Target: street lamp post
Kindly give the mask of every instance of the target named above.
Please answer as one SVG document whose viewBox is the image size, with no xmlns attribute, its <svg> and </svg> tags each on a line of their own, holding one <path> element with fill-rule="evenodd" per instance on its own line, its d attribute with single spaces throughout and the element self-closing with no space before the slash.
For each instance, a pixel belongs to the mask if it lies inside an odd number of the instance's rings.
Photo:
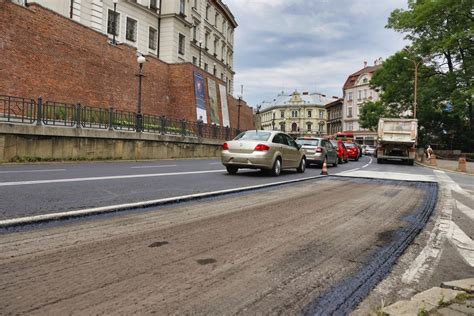
<svg viewBox="0 0 474 316">
<path fill-rule="evenodd" d="M 119 0 L 113 0 L 114 10 L 113 27 L 113 37 L 112 44 L 115 45 L 116 45 L 116 26 L 117 28 L 116 21 L 116 9 L 118 1 Z"/>
<path fill-rule="evenodd" d="M 242 104 L 241 103 L 242 99 L 242 95 L 239 95 L 238 98 L 238 116 L 237 129 L 240 133 L 240 112 Z"/>
<path fill-rule="evenodd" d="M 199 68 L 201 68 L 202 52 L 202 40 L 200 40 L 199 43 Z"/>
<path fill-rule="evenodd" d="M 405 57 L 402 59 L 412 61 L 415 67 L 414 89 L 414 93 L 413 110 L 413 118 L 416 118 L 417 97 L 417 86 L 418 68 L 419 66 L 422 61 L 418 61 L 411 59 L 407 57 Z"/>
<path fill-rule="evenodd" d="M 139 79 L 138 86 L 138 100 L 137 104 L 136 125 L 136 132 L 140 132 L 142 131 L 143 123 L 143 117 L 141 111 L 141 104 L 142 84 L 142 78 L 144 77 L 143 72 L 143 65 L 146 61 L 145 57 L 143 55 L 139 55 L 137 59 L 137 63 L 139 64 L 139 71 L 138 75 L 137 75 Z"/>
</svg>

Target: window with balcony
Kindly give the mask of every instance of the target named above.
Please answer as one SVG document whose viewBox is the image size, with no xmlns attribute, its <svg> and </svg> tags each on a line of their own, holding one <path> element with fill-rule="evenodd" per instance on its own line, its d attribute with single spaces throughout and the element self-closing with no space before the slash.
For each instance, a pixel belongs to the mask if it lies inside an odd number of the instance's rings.
<svg viewBox="0 0 474 316">
<path fill-rule="evenodd" d="M 185 36 L 183 34 L 179 34 L 178 51 L 178 52 L 180 55 L 184 55 L 185 53 Z"/>
<path fill-rule="evenodd" d="M 127 40 L 132 42 L 136 42 L 137 38 L 137 21 L 129 17 L 127 17 L 126 28 L 126 38 Z"/>
<path fill-rule="evenodd" d="M 149 27 L 149 49 L 154 50 L 158 49 L 157 48 L 157 30 L 151 27 Z"/>
<path fill-rule="evenodd" d="M 120 23 L 120 14 L 117 12 L 113 13 L 115 12 L 112 10 L 108 10 L 107 32 L 108 34 L 112 34 L 113 35 L 115 30 L 115 35 L 117 36 L 119 35 Z"/>
</svg>

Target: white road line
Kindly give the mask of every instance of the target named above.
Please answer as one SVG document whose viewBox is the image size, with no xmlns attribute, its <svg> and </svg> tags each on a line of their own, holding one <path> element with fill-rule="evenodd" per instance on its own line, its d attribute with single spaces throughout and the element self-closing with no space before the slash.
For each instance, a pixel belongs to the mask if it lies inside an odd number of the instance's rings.
<svg viewBox="0 0 474 316">
<path fill-rule="evenodd" d="M 66 171 L 66 169 L 45 169 L 43 170 L 27 170 L 9 171 L 0 171 L 0 174 L 19 173 L 31 173 L 48 172 L 59 172 Z"/>
<path fill-rule="evenodd" d="M 158 165 L 154 166 L 135 166 L 130 168 L 133 169 L 137 169 L 154 168 L 160 168 L 171 167 L 175 167 L 178 165 Z"/>
<path fill-rule="evenodd" d="M 160 199 L 138 202 L 107 206 L 64 212 L 16 218 L 4 220 L 0 220 L 0 227 L 8 227 L 14 225 L 28 224 L 45 221 L 53 220 L 97 214 L 148 207 L 161 205 L 174 202 L 179 202 L 201 198 L 209 197 L 252 190 L 270 187 L 280 185 L 300 182 L 326 177 L 319 175 L 302 178 L 256 185 L 208 192 Z"/>
<path fill-rule="evenodd" d="M 360 168 L 365 168 L 369 166 L 372 162 L 372 157 L 370 157 L 370 159 L 369 163 L 368 163 L 365 165 Z"/>
<path fill-rule="evenodd" d="M 113 176 L 97 177 L 76 178 L 66 179 L 39 180 L 28 181 L 6 182 L 0 182 L 0 187 L 5 186 L 12 186 L 27 185 L 42 184 L 63 183 L 72 182 L 95 181 L 136 178 L 158 177 L 171 176 L 190 175 L 195 174 L 214 173 L 223 172 L 226 170 L 209 170 L 207 171 L 179 172 L 167 173 L 150 174 L 130 175 Z"/>
<path fill-rule="evenodd" d="M 472 267 L 474 267 L 474 241 L 468 236 L 453 222 L 451 222 L 451 227 L 449 239 L 453 245 L 455 245 L 458 252 L 468 264 Z"/>
<path fill-rule="evenodd" d="M 474 210 L 467 206 L 457 200 L 456 201 L 456 208 L 472 220 L 474 220 Z"/>
<path fill-rule="evenodd" d="M 222 164 L 221 162 L 212 162 L 214 163 L 209 163 L 209 165 L 213 165 Z"/>
</svg>

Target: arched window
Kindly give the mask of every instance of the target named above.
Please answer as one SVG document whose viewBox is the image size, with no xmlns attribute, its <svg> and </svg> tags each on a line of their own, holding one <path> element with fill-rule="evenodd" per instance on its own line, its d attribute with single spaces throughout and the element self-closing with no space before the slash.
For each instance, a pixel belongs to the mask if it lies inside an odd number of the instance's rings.
<svg viewBox="0 0 474 316">
<path fill-rule="evenodd" d="M 296 132 L 297 130 L 297 123 L 292 123 L 292 132 Z"/>
</svg>

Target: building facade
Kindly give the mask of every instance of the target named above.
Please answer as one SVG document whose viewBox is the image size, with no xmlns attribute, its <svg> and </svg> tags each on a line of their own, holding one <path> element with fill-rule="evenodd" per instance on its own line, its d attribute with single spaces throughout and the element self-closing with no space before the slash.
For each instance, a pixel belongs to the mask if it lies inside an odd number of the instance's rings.
<svg viewBox="0 0 474 316">
<path fill-rule="evenodd" d="M 322 94 L 318 93 L 310 93 L 306 92 L 300 93 L 296 91 L 290 94 L 281 93 L 272 101 L 264 101 L 259 112 L 259 117 L 261 128 L 265 130 L 279 130 L 287 133 L 294 137 L 307 136 L 321 136 L 327 134 L 326 126 L 327 116 L 325 105 L 331 102 L 335 98 L 329 98 Z"/>
<path fill-rule="evenodd" d="M 154 56 L 168 63 L 177 63 L 190 62 L 225 82 L 229 93 L 233 94 L 233 80 L 235 73 L 233 69 L 234 31 L 238 25 L 229 8 L 220 0 L 73 0 L 69 1 L 47 0 L 29 0 L 28 3 L 36 3 L 108 36 L 110 41 L 135 47 L 138 53 Z"/>
<path fill-rule="evenodd" d="M 338 133 L 343 131 L 343 99 L 341 98 L 336 99 L 336 100 L 325 105 L 325 108 L 327 112 L 327 127 L 326 127 L 328 135 L 334 135 Z"/>
<path fill-rule="evenodd" d="M 367 66 L 367 62 L 364 62 L 364 68 L 350 75 L 347 79 L 343 87 L 343 111 L 342 115 L 343 125 L 342 127 L 344 132 L 353 132 L 356 143 L 374 145 L 376 133 L 360 127 L 359 120 L 360 110 L 363 104 L 368 101 L 375 101 L 379 100 L 379 93 L 377 90 L 370 88 L 370 81 L 375 71 L 381 68 L 383 62 L 381 58 L 375 60 L 373 66 Z"/>
</svg>

